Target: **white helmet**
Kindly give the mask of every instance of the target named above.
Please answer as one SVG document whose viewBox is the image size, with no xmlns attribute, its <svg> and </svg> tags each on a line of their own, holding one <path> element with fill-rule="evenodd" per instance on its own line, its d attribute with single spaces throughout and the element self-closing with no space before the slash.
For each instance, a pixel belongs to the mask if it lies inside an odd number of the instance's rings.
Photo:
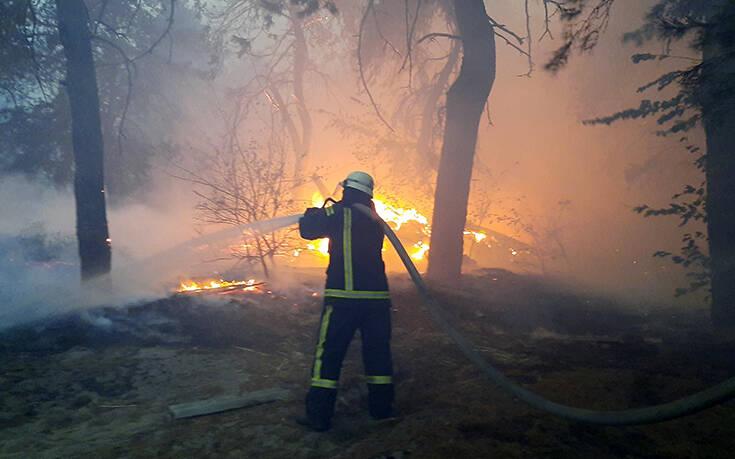
<svg viewBox="0 0 735 459">
<path fill-rule="evenodd" d="M 354 171 L 349 174 L 344 181 L 340 182 L 340 185 L 345 188 L 349 187 L 363 192 L 367 194 L 371 197 L 373 196 L 373 190 L 374 182 L 372 177 L 367 173 L 359 171 Z"/>
</svg>

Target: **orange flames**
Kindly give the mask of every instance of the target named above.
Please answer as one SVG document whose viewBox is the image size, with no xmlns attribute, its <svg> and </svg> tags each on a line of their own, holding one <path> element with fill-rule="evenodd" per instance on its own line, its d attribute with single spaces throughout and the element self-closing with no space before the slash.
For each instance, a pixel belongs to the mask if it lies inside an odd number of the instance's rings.
<svg viewBox="0 0 735 459">
<path fill-rule="evenodd" d="M 431 229 L 427 217 L 423 215 L 415 208 L 406 208 L 390 204 L 376 195 L 373 199 L 377 214 L 389 224 L 395 231 L 399 231 L 403 225 L 409 222 L 415 222 L 420 225 L 422 233 L 428 237 L 431 233 Z M 304 250 L 308 250 L 322 257 L 328 257 L 328 239 L 322 239 L 314 243 L 307 244 L 306 249 L 298 249 L 294 251 L 294 256 L 298 256 Z M 409 254 L 413 259 L 418 261 L 423 260 L 430 248 L 429 241 L 419 240 L 408 250 Z M 476 242 L 480 242 L 488 237 L 484 232 L 466 231 L 463 234 L 473 237 Z M 315 192 L 312 196 L 312 206 L 321 208 L 325 200 L 319 192 Z"/>
<path fill-rule="evenodd" d="M 390 204 L 380 196 L 376 196 L 373 200 L 377 213 L 398 233 L 400 238 L 407 242 L 406 249 L 410 257 L 415 261 L 423 261 L 430 249 L 429 238 L 431 234 L 431 227 L 426 216 L 422 215 L 417 209 Z M 195 281 L 189 280 L 180 282 L 177 292 L 182 293 L 204 292 L 208 291 L 223 294 L 239 291 L 258 291 L 258 286 L 262 285 L 253 279 L 234 281 L 226 281 L 222 279 Z M 320 240 L 310 241 L 304 246 L 295 248 L 292 253 L 292 257 L 298 257 L 304 252 L 322 258 L 328 258 L 329 239 L 325 238 Z M 465 230 L 464 235 L 470 239 L 472 245 L 479 243 L 491 247 L 490 242 L 497 242 L 494 236 L 488 236 L 485 232 Z M 325 200 L 320 193 L 316 192 L 312 195 L 312 206 L 321 208 Z M 403 230 L 404 234 L 400 235 L 400 230 L 409 222 L 415 223 L 411 227 Z M 509 251 L 512 256 L 519 255 L 519 251 L 510 247 Z M 383 251 L 388 250 L 390 243 L 385 239 Z M 238 244 L 238 248 L 248 248 L 248 242 Z"/>
<path fill-rule="evenodd" d="M 200 282 L 192 281 L 182 281 L 177 291 L 180 292 L 198 292 L 217 289 L 230 290 L 238 289 L 244 291 L 255 291 L 258 285 L 254 279 L 243 280 L 239 281 L 226 281 L 219 279 Z"/>
<path fill-rule="evenodd" d="M 381 218 L 387 222 L 394 224 L 394 230 L 399 230 L 403 224 L 412 221 L 414 221 L 424 226 L 425 231 L 429 233 L 428 219 L 416 210 L 412 208 L 406 209 L 390 205 L 378 199 L 372 199 L 375 205 L 376 211 Z"/>
<path fill-rule="evenodd" d="M 392 229 L 399 233 L 399 237 L 410 242 L 405 245 L 409 256 L 416 261 L 423 261 L 430 249 L 429 238 L 431 234 L 431 227 L 426 216 L 422 215 L 417 209 L 390 204 L 379 196 L 373 198 L 376 210 L 380 217 L 390 225 Z M 180 282 L 177 292 L 184 293 L 204 292 L 208 291 L 223 294 L 238 291 L 258 291 L 258 286 L 262 285 L 253 279 L 234 281 L 226 281 L 221 279 L 198 281 L 188 280 Z M 329 239 L 326 238 L 309 242 L 304 246 L 295 248 L 292 253 L 292 257 L 299 257 L 302 252 L 313 254 L 320 258 L 328 258 Z M 496 239 L 492 236 L 488 237 L 484 232 L 465 230 L 464 235 L 472 238 L 472 243 L 481 243 L 490 246 L 489 241 Z M 312 195 L 312 206 L 321 208 L 325 200 L 318 191 Z M 400 234 L 401 227 L 410 222 L 416 223 L 418 227 L 412 225 L 410 229 L 403 229 L 409 233 Z M 236 246 L 244 250 L 250 246 L 248 242 L 242 242 Z M 388 250 L 390 243 L 386 240 L 382 251 Z M 517 255 L 518 251 L 510 249 L 511 255 Z"/>
</svg>

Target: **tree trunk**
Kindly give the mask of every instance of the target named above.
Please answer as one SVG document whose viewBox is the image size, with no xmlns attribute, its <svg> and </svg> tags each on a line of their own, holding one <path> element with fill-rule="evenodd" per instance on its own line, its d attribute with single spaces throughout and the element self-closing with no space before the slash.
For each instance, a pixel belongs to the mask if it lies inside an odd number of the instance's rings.
<svg viewBox="0 0 735 459">
<path fill-rule="evenodd" d="M 495 47 L 494 36 L 482 0 L 455 0 L 454 5 L 458 31 L 462 38 L 463 56 L 459 75 L 447 93 L 446 104 L 446 123 L 435 194 L 435 203 L 432 221 L 431 247 L 429 252 L 427 276 L 434 281 L 449 282 L 458 280 L 461 274 L 463 247 L 463 232 L 466 220 L 468 198 L 479 123 L 495 77 Z"/>
<path fill-rule="evenodd" d="M 71 109 L 74 162 L 75 171 L 74 190 L 76 205 L 76 222 L 82 280 L 88 279 L 110 271 L 111 259 L 104 193 L 103 164 L 103 150 L 97 82 L 91 49 L 88 12 L 83 0 L 56 0 L 59 35 L 65 53 L 67 70 L 65 84 Z"/>
<path fill-rule="evenodd" d="M 735 72 L 735 58 L 716 42 L 712 42 L 705 45 L 703 52 L 702 88 L 703 96 L 702 111 L 707 145 L 706 168 L 707 197 L 706 203 L 711 275 L 711 316 L 714 327 L 724 329 L 735 330 L 735 138 L 733 134 L 735 130 L 735 96 L 732 92 L 732 82 L 728 81 Z"/>
</svg>

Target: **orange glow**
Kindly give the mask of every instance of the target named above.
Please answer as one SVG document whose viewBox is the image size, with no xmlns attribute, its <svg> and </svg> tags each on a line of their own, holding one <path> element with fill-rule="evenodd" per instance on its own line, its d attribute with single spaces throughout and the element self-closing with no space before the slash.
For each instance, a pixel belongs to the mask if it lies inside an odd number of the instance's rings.
<svg viewBox="0 0 735 459">
<path fill-rule="evenodd" d="M 463 235 L 471 235 L 475 238 L 475 242 L 479 242 L 487 238 L 486 234 L 482 232 L 468 231 L 464 231 Z"/>
<path fill-rule="evenodd" d="M 395 230 L 399 230 L 402 225 L 410 221 L 415 221 L 427 227 L 428 227 L 428 219 L 416 210 L 412 208 L 406 209 L 388 204 L 379 199 L 375 198 L 373 200 L 375 205 L 376 211 L 381 218 L 387 222 L 391 222 L 395 224 Z"/>
<path fill-rule="evenodd" d="M 192 281 L 182 281 L 177 292 L 196 292 L 224 288 L 234 289 L 240 287 L 244 291 L 255 291 L 257 286 L 254 284 L 256 283 L 255 279 L 251 279 L 238 281 L 225 281 L 221 279 L 217 280 L 213 280 L 200 282 Z"/>
<path fill-rule="evenodd" d="M 414 208 L 401 206 L 396 204 L 390 204 L 380 196 L 376 195 L 373 199 L 376 211 L 381 218 L 390 224 L 396 232 L 406 223 L 411 222 L 417 222 L 425 235 L 430 236 L 431 230 L 427 217 Z M 328 239 L 323 239 L 306 244 L 306 248 L 296 248 L 292 255 L 298 257 L 302 251 L 307 250 L 321 257 L 328 257 Z M 424 260 L 430 248 L 429 242 L 417 241 L 408 251 L 412 259 L 419 261 Z M 464 235 L 472 237 L 476 243 L 489 239 L 486 233 L 475 231 L 465 230 Z M 312 194 L 311 201 L 313 207 L 323 207 L 325 198 L 317 191 Z M 389 244 L 386 240 L 383 248 L 384 252 Z M 516 251 L 512 249 L 511 254 L 516 255 Z"/>
<path fill-rule="evenodd" d="M 307 249 L 308 249 L 324 257 L 328 256 L 329 238 L 319 239 L 316 243 L 311 243 L 307 245 Z"/>
<path fill-rule="evenodd" d="M 318 191 L 314 192 L 311 198 L 312 204 L 313 207 L 317 207 L 321 208 L 323 206 L 325 199 Z"/>
<path fill-rule="evenodd" d="M 410 255 L 412 259 L 419 260 L 423 260 L 426 252 L 428 251 L 430 247 L 428 243 L 424 243 L 423 241 L 419 241 L 413 246 L 416 250 Z"/>
<path fill-rule="evenodd" d="M 307 249 L 322 257 L 328 257 L 328 251 L 329 241 L 328 237 L 323 239 L 320 239 L 311 243 L 307 244 Z M 317 207 L 321 208 L 324 204 L 325 199 L 318 191 L 313 193 L 311 199 L 313 207 Z M 294 256 L 298 256 L 302 249 L 297 249 L 294 254 Z"/>
</svg>

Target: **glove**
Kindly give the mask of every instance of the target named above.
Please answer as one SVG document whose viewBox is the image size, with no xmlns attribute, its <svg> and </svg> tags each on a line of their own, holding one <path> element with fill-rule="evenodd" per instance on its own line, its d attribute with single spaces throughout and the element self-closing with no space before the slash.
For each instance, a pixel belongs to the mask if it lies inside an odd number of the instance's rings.
<svg viewBox="0 0 735 459">
<path fill-rule="evenodd" d="M 304 216 L 308 216 L 317 212 L 321 209 L 317 207 L 310 207 L 306 209 L 304 213 Z"/>
</svg>

